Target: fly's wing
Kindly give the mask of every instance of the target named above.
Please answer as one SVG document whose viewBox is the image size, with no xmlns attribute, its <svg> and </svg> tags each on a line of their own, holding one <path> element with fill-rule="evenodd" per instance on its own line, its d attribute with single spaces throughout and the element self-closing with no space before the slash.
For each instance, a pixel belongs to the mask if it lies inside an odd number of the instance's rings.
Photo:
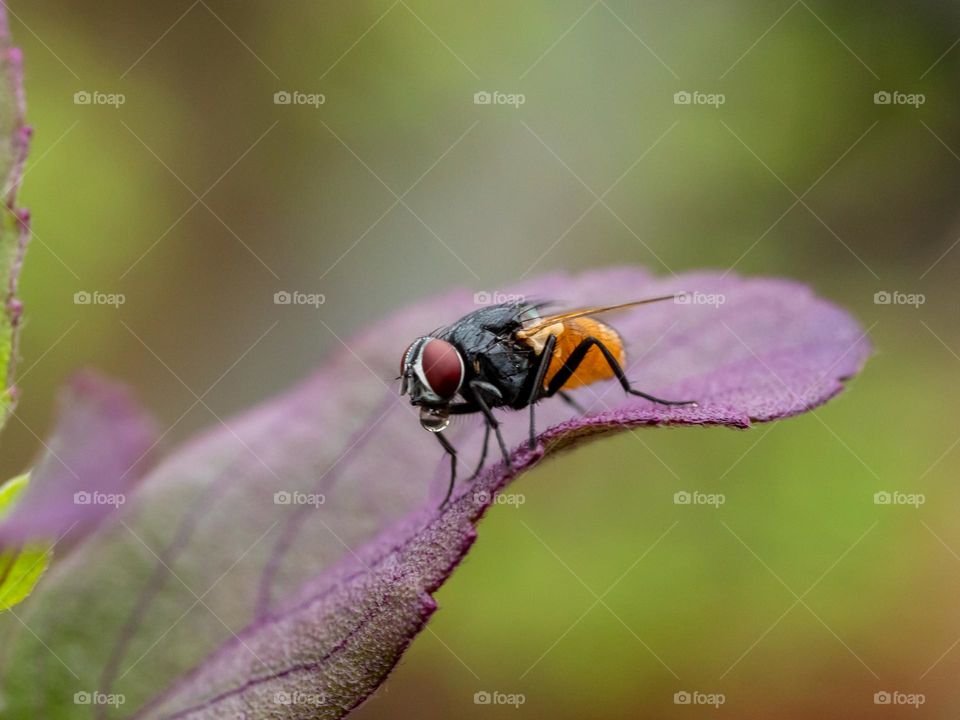
<svg viewBox="0 0 960 720">
<path fill-rule="evenodd" d="M 596 306 L 576 309 L 562 313 L 534 318 L 521 329 L 516 332 L 516 338 L 523 340 L 529 340 L 541 333 L 549 327 L 570 321 L 603 313 L 626 309 L 642 305 L 671 300 L 675 300 L 686 295 L 686 293 L 676 293 L 669 295 L 654 297 L 620 304 L 604 306 Z"/>
</svg>

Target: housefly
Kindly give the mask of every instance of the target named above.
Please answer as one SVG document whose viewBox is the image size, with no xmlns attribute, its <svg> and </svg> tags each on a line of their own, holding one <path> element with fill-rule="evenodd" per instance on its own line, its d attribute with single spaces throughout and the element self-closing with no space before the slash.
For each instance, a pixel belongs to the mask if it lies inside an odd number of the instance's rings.
<svg viewBox="0 0 960 720">
<path fill-rule="evenodd" d="M 499 408 L 518 410 L 529 407 L 529 441 L 531 449 L 536 446 L 535 404 L 556 394 L 576 408 L 576 403 L 565 391 L 609 379 L 617 379 L 625 392 L 662 405 L 695 405 L 695 401 L 662 399 L 633 388 L 623 369 L 626 362 L 625 344 L 617 331 L 594 316 L 604 313 L 677 298 L 676 294 L 615 305 L 581 308 L 557 314 L 540 315 L 544 305 L 519 302 L 491 305 L 469 313 L 452 324 L 416 339 L 403 354 L 400 370 L 401 395 L 409 394 L 411 404 L 420 408 L 420 424 L 435 436 L 451 460 L 450 483 L 441 508 L 449 501 L 456 479 L 457 451 L 443 433 L 453 415 L 481 413 L 485 421 L 485 433 L 480 460 L 471 480 L 481 471 L 486 457 L 491 433 L 495 436 L 505 463 L 512 472 L 511 458 L 493 411 Z"/>
</svg>

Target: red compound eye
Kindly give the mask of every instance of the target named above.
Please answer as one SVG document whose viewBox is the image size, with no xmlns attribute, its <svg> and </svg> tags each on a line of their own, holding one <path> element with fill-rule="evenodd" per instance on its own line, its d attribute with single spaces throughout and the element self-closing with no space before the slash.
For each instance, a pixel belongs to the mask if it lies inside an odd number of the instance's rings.
<svg viewBox="0 0 960 720">
<path fill-rule="evenodd" d="M 447 341 L 433 338 L 427 341 L 420 352 L 420 363 L 424 377 L 434 393 L 442 398 L 449 398 L 455 395 L 464 379 L 464 366 L 461 356 L 455 347 Z"/>
</svg>

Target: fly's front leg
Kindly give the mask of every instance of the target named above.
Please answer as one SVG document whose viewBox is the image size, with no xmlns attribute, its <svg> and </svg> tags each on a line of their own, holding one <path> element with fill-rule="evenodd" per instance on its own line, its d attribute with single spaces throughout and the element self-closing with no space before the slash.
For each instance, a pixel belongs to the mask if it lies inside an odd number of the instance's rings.
<svg viewBox="0 0 960 720">
<path fill-rule="evenodd" d="M 451 460 L 450 478 L 447 492 L 440 506 L 441 509 L 446 506 L 452 494 L 456 478 L 457 452 L 451 443 L 444 437 L 442 433 L 433 433 L 439 442 L 449 456 Z"/>
<path fill-rule="evenodd" d="M 485 430 L 483 443 L 479 460 L 475 470 L 468 480 L 471 481 L 477 477 L 482 469 L 488 452 L 489 442 L 491 431 L 491 426 L 485 415 L 484 420 Z M 474 402 L 469 401 L 467 402 L 454 403 L 448 406 L 448 412 L 452 415 L 462 415 L 483 412 L 480 406 Z"/>
</svg>

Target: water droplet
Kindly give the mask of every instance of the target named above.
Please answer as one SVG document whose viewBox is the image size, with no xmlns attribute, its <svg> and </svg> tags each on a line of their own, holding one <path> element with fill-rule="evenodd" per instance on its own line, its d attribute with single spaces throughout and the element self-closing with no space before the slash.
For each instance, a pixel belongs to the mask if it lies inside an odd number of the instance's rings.
<svg viewBox="0 0 960 720">
<path fill-rule="evenodd" d="M 434 407 L 422 406 L 420 412 L 420 419 L 422 427 L 431 432 L 438 433 L 445 429 L 450 424 L 449 413 L 446 407 Z"/>
</svg>

